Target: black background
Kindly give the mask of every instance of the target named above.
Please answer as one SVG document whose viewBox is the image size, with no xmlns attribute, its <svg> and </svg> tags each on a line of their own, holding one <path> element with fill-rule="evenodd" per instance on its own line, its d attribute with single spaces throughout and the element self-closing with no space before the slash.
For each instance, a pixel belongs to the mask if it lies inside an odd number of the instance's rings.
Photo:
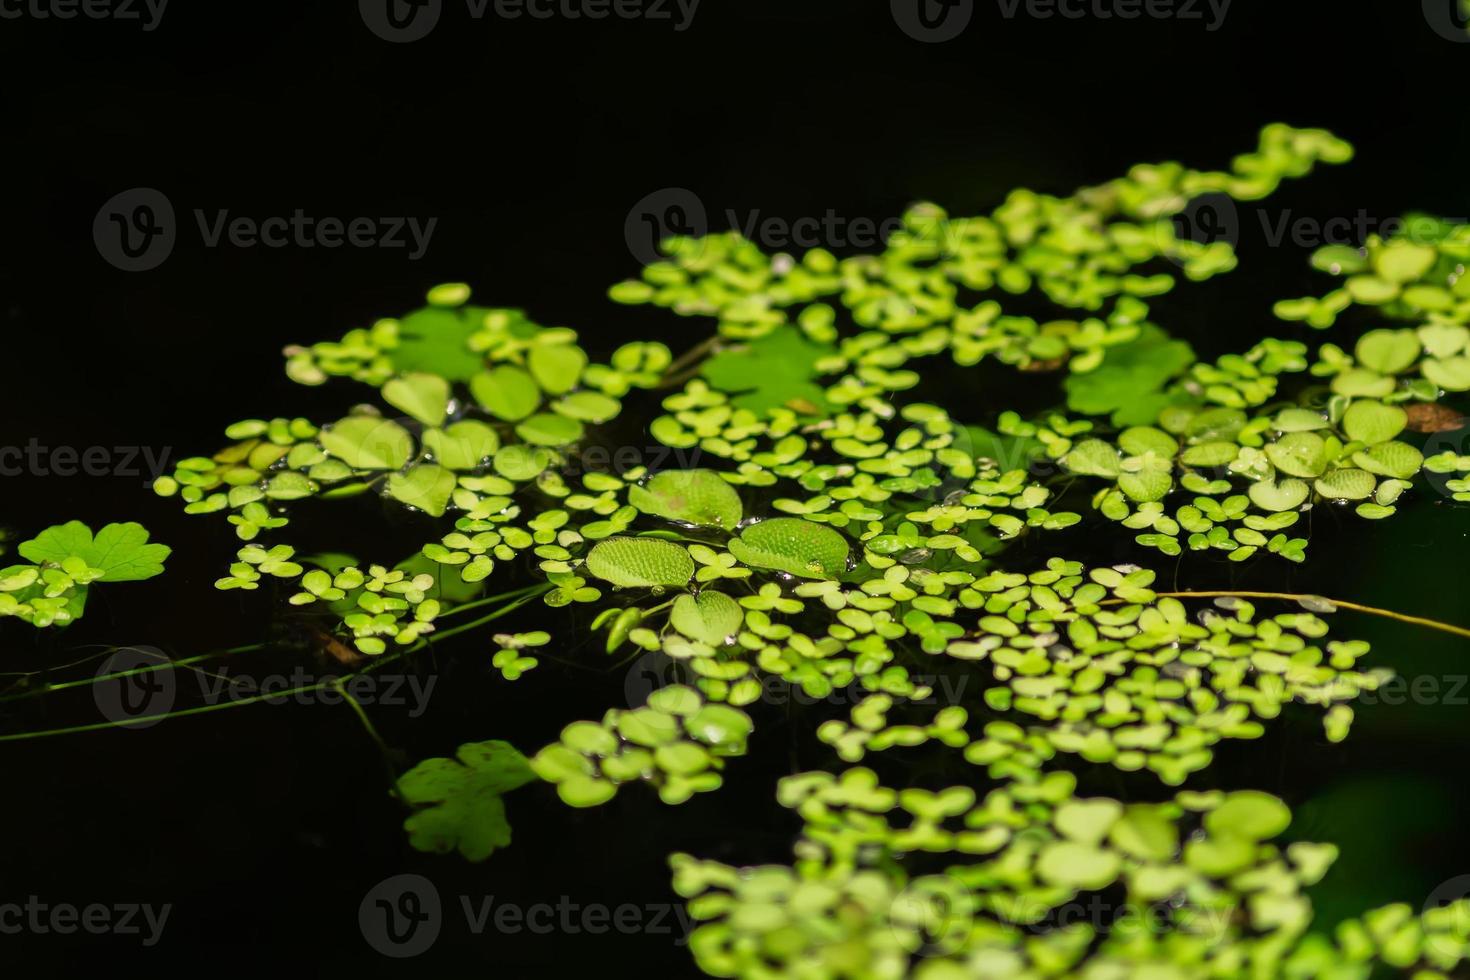
<svg viewBox="0 0 1470 980">
<path fill-rule="evenodd" d="M 1016 185 L 1062 194 L 1154 159 L 1221 168 L 1269 121 L 1328 127 L 1357 145 L 1358 159 L 1283 188 L 1269 215 L 1386 218 L 1412 208 L 1468 216 L 1464 82 L 1470 49 L 1433 31 L 1416 3 L 1334 5 L 1235 0 L 1218 31 L 1199 21 L 1005 18 L 996 2 L 978 2 L 968 31 L 948 44 L 918 43 L 898 29 L 886 3 L 816 0 L 705 0 L 685 32 L 666 21 L 474 20 L 452 1 L 433 35 L 412 44 L 388 44 L 367 31 L 354 5 L 173 1 L 154 32 L 126 22 L 0 20 L 0 90 L 6 126 L 0 241 L 0 446 L 147 447 L 178 457 L 213 450 L 226 423 L 251 415 L 340 413 L 352 395 L 287 383 L 278 352 L 412 309 L 434 282 L 467 280 L 483 304 L 524 307 L 539 322 L 574 326 L 595 354 L 633 337 L 661 337 L 677 349 L 702 336 L 707 324 L 609 304 L 605 288 L 638 269 L 624 234 L 632 207 L 664 187 L 690 188 L 720 226 L 724 214 L 883 220 L 923 197 L 964 215 L 989 211 Z M 0 901 L 37 893 L 57 902 L 169 901 L 177 907 L 161 945 L 141 952 L 135 939 L 0 936 L 0 961 L 188 965 L 213 971 L 293 965 L 381 973 L 460 966 L 525 977 L 590 965 L 613 976 L 693 972 L 667 936 L 473 936 L 453 920 L 433 952 L 409 965 L 379 958 L 361 941 L 358 900 L 381 878 L 407 869 L 432 876 L 449 904 L 459 893 L 520 902 L 669 902 L 663 856 L 676 848 L 733 861 L 786 860 L 793 822 L 770 803 L 770 774 L 736 767 L 724 791 L 672 811 L 631 790 L 597 812 L 569 813 L 546 794 L 511 803 L 517 844 L 478 868 L 417 857 L 402 842 L 377 755 L 346 708 L 259 708 L 170 723 L 157 730 L 0 745 Z M 258 604 L 208 588 L 231 552 L 229 529 L 186 520 L 132 476 L 66 478 L 32 473 L 0 480 L 0 521 L 26 534 L 67 518 L 144 521 L 177 550 L 168 576 L 94 604 L 75 642 L 144 643 L 181 653 L 258 640 Z M 1209 355 L 1242 348 L 1270 329 L 1269 302 L 1319 289 L 1299 247 L 1270 248 L 1251 211 L 1242 222 L 1242 271 L 1194 289 L 1164 322 Z M 554 711 L 488 700 L 489 682 L 443 695 L 425 729 L 392 715 L 374 718 L 410 761 L 488 736 L 541 745 L 570 717 L 596 717 L 607 693 L 569 678 Z M 310 216 L 438 218 L 427 255 L 411 262 L 403 249 L 204 247 L 193 210 L 263 218 L 302 210 Z M 1390 774 L 1465 726 L 1458 715 L 1437 729 L 1411 729 L 1403 742 L 1287 757 L 1262 744 L 1227 772 L 1303 801 L 1355 764 Z M 1426 585 L 1363 560 L 1391 536 L 1373 529 L 1351 546 L 1324 544 L 1314 586 L 1447 619 L 1464 618 L 1463 587 L 1449 566 Z M 101 259 L 92 222 L 105 200 L 135 186 L 162 190 L 180 215 L 178 246 L 158 269 L 125 274 Z M 1418 815 L 1429 828 L 1382 859 L 1420 869 L 1397 875 L 1360 857 L 1342 912 L 1393 899 L 1411 900 L 1470 865 L 1445 821 Z M 1422 564 L 1464 545 L 1464 518 L 1397 524 Z M 1408 792 L 1459 794 L 1412 776 L 1361 790 L 1354 825 L 1378 819 Z M 0 656 L 31 641 L 12 623 L 0 628 Z M 1415 650 L 1448 659 L 1454 648 L 1430 637 Z M 788 735 L 776 719 L 774 741 L 779 772 Z"/>
</svg>

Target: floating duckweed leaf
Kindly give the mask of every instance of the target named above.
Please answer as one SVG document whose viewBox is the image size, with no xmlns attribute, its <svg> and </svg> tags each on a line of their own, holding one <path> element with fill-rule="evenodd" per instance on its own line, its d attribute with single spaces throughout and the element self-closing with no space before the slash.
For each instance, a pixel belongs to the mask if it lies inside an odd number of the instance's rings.
<svg viewBox="0 0 1470 980">
<path fill-rule="evenodd" d="M 1375 401 L 1354 401 L 1347 409 L 1342 420 L 1343 431 L 1352 439 L 1372 445 L 1393 439 L 1407 426 L 1408 417 L 1403 409 Z"/>
<path fill-rule="evenodd" d="M 1285 479 L 1277 481 L 1262 480 L 1252 484 L 1247 491 L 1250 498 L 1256 505 L 1267 511 L 1280 512 L 1294 510 L 1305 502 L 1310 492 L 1309 486 L 1300 479 Z"/>
<path fill-rule="evenodd" d="M 545 470 L 552 458 L 550 452 L 544 448 L 519 445 L 507 445 L 501 447 L 496 453 L 493 460 L 493 467 L 497 473 L 509 480 L 520 482 L 532 480 Z"/>
<path fill-rule="evenodd" d="M 581 391 L 568 395 L 554 403 L 553 409 L 558 413 L 577 420 L 596 424 L 608 421 L 618 415 L 622 405 L 615 399 L 597 392 Z"/>
<path fill-rule="evenodd" d="M 1375 271 L 1380 278 L 1391 283 L 1406 283 L 1420 279 L 1432 268 L 1437 258 L 1437 251 L 1432 245 L 1421 245 L 1405 241 L 1392 241 L 1374 252 L 1371 260 Z"/>
<path fill-rule="evenodd" d="M 17 552 L 35 564 L 66 565 L 70 560 L 81 559 L 87 569 L 102 573 L 93 581 L 110 582 L 139 581 L 159 575 L 172 549 L 160 543 L 149 543 L 149 532 L 141 525 L 133 522 L 108 524 L 94 534 L 86 524 L 76 520 L 43 530 L 35 538 L 18 545 Z"/>
<path fill-rule="evenodd" d="M 1328 427 L 1330 423 L 1320 413 L 1306 409 L 1296 408 L 1284 409 L 1275 416 L 1273 424 L 1276 429 L 1283 432 L 1292 432 L 1316 430 Z"/>
<path fill-rule="evenodd" d="M 1447 358 L 1426 360 L 1422 367 L 1423 376 L 1432 383 L 1448 391 L 1458 392 L 1470 390 L 1470 356 L 1461 355 Z"/>
<path fill-rule="evenodd" d="M 394 472 L 388 479 L 386 493 L 399 501 L 435 517 L 442 516 L 456 485 L 457 479 L 452 471 L 433 464 L 420 464 L 403 473 Z"/>
<path fill-rule="evenodd" d="M 1094 845 L 1102 841 L 1122 812 L 1122 806 L 1115 801 L 1107 799 L 1071 800 L 1059 807 L 1053 817 L 1057 830 L 1070 839 Z"/>
<path fill-rule="evenodd" d="M 1145 469 L 1138 472 L 1126 472 L 1121 474 L 1118 480 L 1118 488 L 1131 499 L 1141 503 L 1162 500 L 1172 488 L 1173 480 L 1168 472 L 1157 469 Z"/>
<path fill-rule="evenodd" d="M 382 388 L 382 394 L 385 401 L 428 426 L 435 427 L 441 425 L 445 418 L 450 398 L 449 382 L 440 376 L 421 373 L 410 373 L 389 380 Z"/>
<path fill-rule="evenodd" d="M 430 853 L 447 853 L 455 849 L 468 861 L 483 861 L 497 848 L 509 845 L 511 836 L 502 795 L 537 778 L 525 757 L 506 741 L 493 741 L 461 745 L 455 759 L 439 758 L 425 760 L 398 779 L 398 793 L 410 806 L 425 807 L 404 820 L 413 848 Z"/>
<path fill-rule="evenodd" d="M 542 390 L 554 395 L 564 394 L 576 387 L 588 362 L 587 355 L 577 346 L 570 344 L 553 344 L 533 347 L 528 358 L 528 364 L 531 374 Z"/>
<path fill-rule="evenodd" d="M 1161 813 L 1158 807 L 1147 805 L 1128 806 L 1122 816 L 1111 828 L 1110 839 L 1115 846 L 1130 856 L 1149 861 L 1163 862 L 1171 860 L 1179 847 L 1178 831 L 1174 823 Z"/>
<path fill-rule="evenodd" d="M 686 637 L 715 646 L 721 645 L 738 632 L 743 621 L 743 611 L 735 601 L 722 593 L 706 590 L 694 595 L 682 595 L 676 598 L 670 617 L 670 623 Z"/>
<path fill-rule="evenodd" d="M 583 425 L 574 418 L 548 413 L 537 413 L 516 425 L 516 434 L 529 444 L 554 447 L 567 445 L 581 439 L 585 431 Z"/>
<path fill-rule="evenodd" d="M 1331 499 L 1360 500 L 1367 498 L 1373 493 L 1376 481 L 1373 475 L 1361 469 L 1351 468 L 1341 468 L 1327 473 L 1315 482 L 1315 490 L 1323 496 Z"/>
<path fill-rule="evenodd" d="M 1322 438 L 1310 432 L 1293 432 L 1266 446 L 1266 455 L 1277 469 L 1293 477 L 1315 477 L 1322 474 L 1327 465 L 1326 444 Z"/>
<path fill-rule="evenodd" d="M 1115 852 L 1086 843 L 1074 841 L 1055 841 L 1044 846 L 1037 859 L 1036 872 L 1043 881 L 1057 886 L 1081 890 L 1097 890 L 1105 887 L 1117 877 L 1122 865 L 1120 856 Z"/>
<path fill-rule="evenodd" d="M 1364 366 L 1385 375 L 1399 374 L 1408 369 L 1417 359 L 1421 351 L 1421 343 L 1412 330 L 1376 329 L 1365 334 L 1358 341 L 1355 351 L 1357 360 Z"/>
<path fill-rule="evenodd" d="M 518 421 L 532 414 L 541 403 L 541 390 L 531 375 L 521 368 L 507 365 L 502 365 L 489 370 L 478 373 L 471 378 L 469 383 L 472 394 L 481 407 L 498 418 L 508 421 Z"/>
<path fill-rule="evenodd" d="M 1402 442 L 1390 441 L 1371 446 L 1368 450 L 1354 454 L 1353 460 L 1360 468 L 1376 475 L 1401 479 L 1409 479 L 1418 474 L 1424 462 L 1423 454 L 1417 449 Z"/>
<path fill-rule="evenodd" d="M 644 485 L 629 487 L 628 502 L 644 513 L 684 523 L 730 529 L 738 525 L 743 516 L 743 508 L 738 494 L 725 479 L 713 470 L 698 469 L 664 471 L 652 477 Z"/>
<path fill-rule="evenodd" d="M 1278 798 L 1259 791 L 1245 790 L 1228 794 L 1219 806 L 1204 816 L 1205 828 L 1213 835 L 1231 835 L 1257 841 L 1267 840 L 1283 832 L 1291 822 L 1291 812 Z"/>
<path fill-rule="evenodd" d="M 494 456 L 500 445 L 500 440 L 494 429 L 482 422 L 474 420 L 464 420 L 453 424 L 444 429 L 432 429 L 424 433 L 423 442 L 425 449 L 432 454 L 440 464 L 449 469 L 459 471 L 477 469 L 485 460 Z"/>
<path fill-rule="evenodd" d="M 397 470 L 406 464 L 414 453 L 413 437 L 397 423 L 374 416 L 350 416 L 323 430 L 318 437 L 324 450 L 354 469 L 369 470 Z"/>
<path fill-rule="evenodd" d="M 1121 459 L 1117 450 L 1108 442 L 1097 439 L 1088 439 L 1078 443 L 1060 460 L 1070 471 L 1085 475 L 1090 475 L 1113 479 L 1119 476 Z"/>
<path fill-rule="evenodd" d="M 773 569 L 808 578 L 834 578 L 846 570 L 849 551 L 847 542 L 841 534 L 828 527 L 799 518 L 775 518 L 761 521 L 745 528 L 739 537 L 730 542 L 729 549 L 741 562 L 752 567 Z"/>
<path fill-rule="evenodd" d="M 614 537 L 599 542 L 589 553 L 586 560 L 586 568 L 593 575 L 622 588 L 653 587 L 676 587 L 686 585 L 693 576 L 695 569 L 694 561 L 685 548 L 671 542 L 650 538 Z"/>
</svg>

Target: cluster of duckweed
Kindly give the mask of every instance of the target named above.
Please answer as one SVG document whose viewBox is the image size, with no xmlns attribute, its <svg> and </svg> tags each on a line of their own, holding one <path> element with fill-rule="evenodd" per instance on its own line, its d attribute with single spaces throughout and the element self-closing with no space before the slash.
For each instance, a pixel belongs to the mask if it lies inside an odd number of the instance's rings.
<svg viewBox="0 0 1470 980">
<path fill-rule="evenodd" d="M 237 422 L 219 454 L 185 460 L 155 488 L 193 513 L 224 513 L 245 545 L 218 587 L 250 591 L 268 579 L 288 584 L 289 602 L 372 657 L 402 656 L 531 603 L 585 607 L 600 650 L 673 668 L 645 705 L 576 723 L 529 759 L 505 742 L 475 743 L 417 766 L 399 782 L 413 846 L 482 860 L 511 839 L 503 794 L 539 777 L 572 806 L 599 806 L 636 781 L 672 804 L 720 787 L 725 761 L 744 753 L 768 686 L 856 697 L 848 716 L 812 724 L 835 769 L 785 779 L 777 795 L 804 823 L 792 866 L 741 869 L 676 855 L 675 885 L 701 924 L 689 946 L 706 973 L 737 977 L 1364 976 L 1377 964 L 1442 977 L 1465 955 L 1464 906 L 1414 915 L 1394 905 L 1316 936 L 1306 895 L 1336 854 L 1329 845 L 1275 842 L 1291 819 L 1285 804 L 1263 793 L 1181 791 L 1161 804 L 1078 798 L 1057 754 L 1186 784 L 1224 739 L 1253 739 L 1293 702 L 1320 708 L 1329 742 L 1347 737 L 1354 699 L 1389 676 L 1360 666 L 1367 644 L 1329 639 L 1321 601 L 1263 611 L 1240 598 L 1157 594 L 1154 571 L 1131 564 L 1097 568 L 1012 547 L 1041 534 L 1062 555 L 1079 528 L 1148 555 L 1305 560 L 1312 507 L 1345 504 L 1366 519 L 1388 518 L 1425 468 L 1470 500 L 1470 458 L 1448 450 L 1425 457 L 1411 435 L 1449 392 L 1470 390 L 1466 234 L 1446 225 L 1429 245 L 1390 238 L 1316 255 L 1315 265 L 1347 281 L 1326 298 L 1277 305 L 1278 316 L 1325 328 L 1354 302 L 1407 322 L 1341 346 L 1272 337 L 1208 363 L 1150 319 L 1149 298 L 1235 267 L 1232 246 L 1179 235 L 1190 202 L 1207 193 L 1252 200 L 1352 150 L 1327 132 L 1273 126 L 1225 172 L 1156 163 L 1066 198 L 1018 190 L 990 215 L 964 219 L 918 204 L 878 256 L 769 255 L 735 233 L 665 242 L 666 258 L 612 289 L 612 299 L 712 320 L 710 338 L 677 360 L 662 343 L 627 344 L 596 364 L 567 329 L 542 327 L 518 311 L 471 306 L 465 285 L 436 287 L 426 309 L 287 354 L 287 374 L 304 385 L 351 379 L 381 398 L 330 424 L 283 418 Z M 278 539 L 295 509 L 372 492 L 440 523 L 418 553 L 400 562 L 306 559 Z M 1057 407 L 1030 419 L 997 405 L 942 406 L 914 397 L 934 356 L 967 368 L 989 360 L 1060 381 Z M 668 449 L 698 451 L 702 465 L 573 472 L 581 444 L 616 416 L 635 388 L 661 392 L 649 434 Z M 882 786 L 872 772 L 840 765 L 920 749 L 965 759 L 991 788 Z M 483 637 L 486 668 L 555 702 L 532 652 L 567 636 L 549 629 Z M 983 677 L 983 692 L 934 712 L 920 710 L 932 671 Z M 1006 310 L 1026 293 L 1062 308 L 1050 321 Z M 491 584 L 516 575 L 522 588 L 498 594 Z M 481 620 L 450 619 L 485 606 Z"/>
</svg>

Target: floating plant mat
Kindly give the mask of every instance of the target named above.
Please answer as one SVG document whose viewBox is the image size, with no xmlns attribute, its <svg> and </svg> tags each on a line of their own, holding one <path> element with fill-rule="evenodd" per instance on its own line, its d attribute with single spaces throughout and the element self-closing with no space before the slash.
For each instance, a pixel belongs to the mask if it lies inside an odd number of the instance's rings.
<svg viewBox="0 0 1470 980">
<path fill-rule="evenodd" d="M 771 725 L 783 725 L 800 765 L 763 789 L 798 831 L 790 858 L 753 867 L 689 852 L 669 854 L 673 889 L 687 902 L 693 963 L 712 976 L 1365 976 L 1377 967 L 1448 976 L 1470 951 L 1470 906 L 1357 908 L 1322 930 L 1309 894 L 1340 856 L 1336 843 L 1299 834 L 1290 802 L 1251 783 L 1242 747 L 1289 730 L 1331 752 L 1353 736 L 1358 710 L 1394 683 L 1395 656 L 1374 655 L 1362 634 L 1470 639 L 1458 625 L 1291 587 L 1307 569 L 1385 527 L 1434 536 L 1470 497 L 1470 466 L 1459 409 L 1470 386 L 1470 227 L 1436 223 L 1426 240 L 1379 239 L 1316 253 L 1312 264 L 1339 284 L 1315 298 L 1262 297 L 1279 328 L 1240 351 L 1205 361 L 1152 313 L 1156 298 L 1236 268 L 1232 246 L 1179 237 L 1174 218 L 1202 194 L 1257 200 L 1320 164 L 1345 164 L 1352 149 L 1329 133 L 1274 125 L 1226 172 L 1157 164 L 1067 198 L 1016 190 L 990 215 L 964 219 L 918 204 L 877 256 L 769 255 L 734 233 L 664 242 L 665 259 L 611 289 L 611 299 L 705 322 L 707 338 L 682 352 L 653 339 L 602 352 L 517 310 L 476 307 L 465 284 L 436 286 L 423 310 L 285 353 L 289 378 L 364 402 L 338 418 L 256 417 L 228 425 L 224 449 L 182 460 L 153 488 L 194 516 L 231 527 L 237 553 L 222 557 L 215 588 L 258 598 L 352 676 L 399 664 L 434 670 L 442 658 L 494 673 L 506 699 L 557 723 L 558 737 L 533 742 L 490 710 L 478 739 L 402 767 L 385 753 L 412 848 L 490 865 L 541 807 L 597 808 L 636 793 L 673 807 L 726 792 Z M 169 553 L 135 523 L 90 530 L 75 522 L 40 532 L 0 574 L 0 614 L 53 632 L 82 617 L 91 587 L 158 575 Z M 1002 371 L 1054 395 L 1023 413 L 975 380 Z M 592 674 L 611 697 L 587 718 L 564 711 L 574 674 Z M 51 679 L 17 683 L 8 705 L 46 696 Z M 138 667 L 145 674 L 209 661 L 205 654 Z M 1125 910 L 1146 912 L 1135 929 L 1115 927 Z M 1070 914 L 1101 895 L 1107 915 Z M 1 739 L 35 739 L 59 731 L 19 729 Z"/>
</svg>

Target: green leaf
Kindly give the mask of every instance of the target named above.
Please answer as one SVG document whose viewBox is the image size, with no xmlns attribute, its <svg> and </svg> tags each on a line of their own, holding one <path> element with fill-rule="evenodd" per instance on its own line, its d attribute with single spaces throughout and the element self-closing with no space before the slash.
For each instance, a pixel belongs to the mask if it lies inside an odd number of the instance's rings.
<svg viewBox="0 0 1470 980">
<path fill-rule="evenodd" d="M 1355 401 L 1347 408 L 1342 421 L 1343 430 L 1350 439 L 1372 445 L 1393 439 L 1407 426 L 1408 414 L 1402 409 L 1375 401 Z"/>
<path fill-rule="evenodd" d="M 808 578 L 834 578 L 846 571 L 849 550 L 846 538 L 829 527 L 799 518 L 775 518 L 761 521 L 745 528 L 739 538 L 732 539 L 728 547 L 738 560 L 752 567 L 773 569 Z"/>
<path fill-rule="evenodd" d="M 403 473 L 394 473 L 389 477 L 386 490 L 387 494 L 403 503 L 423 511 L 432 516 L 442 516 L 458 481 L 451 471 L 435 464 L 420 464 Z"/>
<path fill-rule="evenodd" d="M 1353 462 L 1366 471 L 1381 476 L 1407 480 L 1418 474 L 1424 462 L 1423 454 L 1417 449 L 1403 442 L 1391 441 L 1375 445 L 1365 451 L 1354 453 Z"/>
<path fill-rule="evenodd" d="M 1438 253 L 1434 247 L 1403 241 L 1395 241 L 1386 244 L 1377 250 L 1371 257 L 1374 270 L 1380 278 L 1393 283 L 1405 283 L 1420 279 L 1434 266 Z"/>
<path fill-rule="evenodd" d="M 552 407 L 558 413 L 577 420 L 597 424 L 605 422 L 617 416 L 621 409 L 621 403 L 615 399 L 597 392 L 581 391 L 569 395 L 555 402 Z"/>
<path fill-rule="evenodd" d="M 689 638 L 715 646 L 723 645 L 738 632 L 743 622 L 743 610 L 734 600 L 720 592 L 705 590 L 696 595 L 681 595 L 676 598 L 670 616 L 670 622 L 680 633 Z"/>
<path fill-rule="evenodd" d="M 533 347 L 527 360 L 531 374 L 542 390 L 554 395 L 564 394 L 576 387 L 588 362 L 587 355 L 578 347 L 572 344 L 552 344 Z"/>
<path fill-rule="evenodd" d="M 1412 330 L 1375 329 L 1364 334 L 1356 346 L 1356 358 L 1364 366 L 1385 375 L 1398 374 L 1408 369 L 1417 359 L 1421 351 L 1419 339 Z"/>
<path fill-rule="evenodd" d="M 1426 360 L 1421 367 L 1424 377 L 1433 384 L 1447 391 L 1459 392 L 1470 390 L 1470 356 L 1461 355 L 1453 357 Z"/>
<path fill-rule="evenodd" d="M 1247 491 L 1250 498 L 1256 505 L 1267 511 L 1280 512 L 1294 510 L 1302 504 L 1310 493 L 1310 489 L 1306 483 L 1297 479 L 1287 479 L 1279 481 L 1262 480 L 1252 484 Z"/>
<path fill-rule="evenodd" d="M 1373 475 L 1361 469 L 1351 468 L 1343 468 L 1331 471 L 1316 481 L 1314 487 L 1319 494 L 1329 499 L 1360 500 L 1367 498 L 1372 494 L 1376 485 L 1376 481 Z"/>
<path fill-rule="evenodd" d="M 1268 444 L 1265 448 L 1266 455 L 1275 467 L 1291 476 L 1308 478 L 1319 476 L 1327 466 L 1326 443 L 1321 437 L 1309 432 L 1294 432 L 1286 435 L 1276 442 Z"/>
<path fill-rule="evenodd" d="M 1213 835 L 1228 835 L 1255 841 L 1267 840 L 1283 832 L 1291 822 L 1291 811 L 1278 798 L 1259 791 L 1244 790 L 1228 794 L 1223 802 L 1204 816 L 1204 827 Z"/>
<path fill-rule="evenodd" d="M 1039 853 L 1036 864 L 1036 874 L 1044 882 L 1061 887 L 1088 891 L 1104 888 L 1116 878 L 1121 868 L 1121 857 L 1115 852 L 1086 843 L 1064 840 L 1046 844 Z"/>
<path fill-rule="evenodd" d="M 685 548 L 671 542 L 650 538 L 612 537 L 599 542 L 586 557 L 586 568 L 590 574 L 623 588 L 685 586 L 694 574 L 696 564 Z"/>
<path fill-rule="evenodd" d="M 1166 862 L 1173 858 L 1178 848 L 1178 828 L 1154 805 L 1134 805 L 1126 808 L 1123 815 L 1113 826 L 1110 833 L 1111 842 L 1120 850 L 1133 857 L 1153 862 Z"/>
<path fill-rule="evenodd" d="M 550 465 L 552 457 L 549 451 L 543 448 L 516 444 L 503 446 L 496 452 L 493 461 L 493 468 L 499 475 L 516 482 L 525 482 L 535 479 Z"/>
<path fill-rule="evenodd" d="M 740 348 L 724 351 L 707 360 L 701 368 L 701 374 L 715 389 L 731 394 L 733 406 L 760 413 L 781 407 L 797 407 L 806 414 L 825 416 L 830 410 L 823 387 L 815 383 L 817 361 L 836 352 L 832 347 L 810 342 L 797 327 L 784 326 Z"/>
<path fill-rule="evenodd" d="M 466 860 L 477 862 L 488 858 L 496 848 L 509 845 L 512 833 L 506 817 L 502 795 L 537 778 L 525 757 L 506 741 L 492 741 L 462 745 L 457 751 L 457 759 L 437 758 L 424 760 L 398 780 L 398 795 L 409 805 L 424 808 L 404 820 L 413 848 L 428 853 L 447 853 L 456 849 Z"/>
<path fill-rule="evenodd" d="M 1141 503 L 1162 500 L 1174 486 L 1170 473 L 1157 469 L 1149 468 L 1136 472 L 1125 472 L 1118 478 L 1118 488 L 1131 499 Z"/>
<path fill-rule="evenodd" d="M 705 469 L 665 471 L 655 475 L 643 484 L 630 487 L 627 500 L 642 513 L 688 524 L 733 529 L 743 518 L 743 509 L 739 495 L 730 484 L 714 471 Z"/>
<path fill-rule="evenodd" d="M 573 418 L 549 413 L 537 413 L 516 425 L 516 434 L 526 442 L 534 445 L 549 446 L 553 447 L 567 445 L 581 439 L 585 432 L 582 423 Z"/>
<path fill-rule="evenodd" d="M 355 469 L 368 470 L 396 470 L 405 465 L 414 453 L 413 437 L 397 423 L 374 416 L 359 415 L 346 418 L 322 430 L 318 437 L 324 450 Z"/>
<path fill-rule="evenodd" d="M 444 429 L 432 429 L 423 433 L 423 446 L 443 466 L 451 470 L 462 471 L 476 469 L 486 460 L 494 456 L 500 445 L 498 434 L 488 425 L 477 420 L 465 420 L 453 424 Z"/>
<path fill-rule="evenodd" d="M 86 524 L 75 520 L 62 525 L 50 527 L 18 547 L 18 553 L 35 564 L 52 563 L 59 565 L 70 558 L 80 558 L 88 568 L 103 572 L 98 581 L 107 582 L 140 581 L 162 574 L 164 562 L 172 552 L 167 545 L 148 542 L 149 532 L 141 525 L 133 522 L 108 524 L 94 535 Z"/>
<path fill-rule="evenodd" d="M 1108 442 L 1098 439 L 1088 439 L 1078 443 L 1066 454 L 1061 458 L 1061 463 L 1072 472 L 1084 475 L 1090 475 L 1113 479 L 1121 473 L 1121 459 L 1117 450 Z"/>
<path fill-rule="evenodd" d="M 382 394 L 385 401 L 426 425 L 436 427 L 442 424 L 446 416 L 450 397 L 450 387 L 448 381 L 436 374 L 412 373 L 391 379 L 382 387 Z"/>
<path fill-rule="evenodd" d="M 541 390 L 529 373 L 518 367 L 504 365 L 475 374 L 469 381 L 471 393 L 481 407 L 498 418 L 508 421 L 518 421 L 530 415 L 539 407 L 542 397 Z"/>
</svg>

